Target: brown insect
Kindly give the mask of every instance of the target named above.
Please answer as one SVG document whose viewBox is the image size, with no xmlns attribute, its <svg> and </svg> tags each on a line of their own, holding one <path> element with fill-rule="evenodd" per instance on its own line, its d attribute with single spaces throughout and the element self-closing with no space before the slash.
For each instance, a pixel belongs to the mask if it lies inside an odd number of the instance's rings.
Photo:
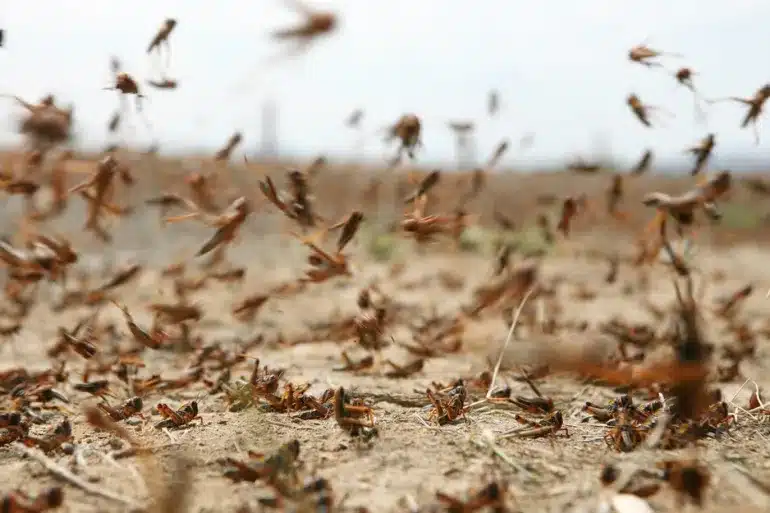
<svg viewBox="0 0 770 513">
<path fill-rule="evenodd" d="M 97 350 L 91 342 L 93 336 L 92 334 L 92 330 L 86 327 L 83 337 L 79 337 L 78 333 L 81 328 L 87 325 L 83 323 L 75 327 L 72 333 L 63 328 L 59 327 L 59 339 L 63 346 L 71 348 L 72 350 L 85 359 L 91 359 L 97 352 Z"/>
<path fill-rule="evenodd" d="M 421 195 L 414 202 L 414 208 L 412 212 L 406 212 L 400 225 L 402 230 L 413 237 L 418 243 L 422 243 L 432 241 L 438 234 L 450 234 L 457 228 L 457 220 L 456 216 L 448 215 L 425 215 L 424 212 L 429 198 L 425 195 Z"/>
<path fill-rule="evenodd" d="M 192 213 L 172 218 L 166 218 L 167 223 L 193 217 L 202 217 L 207 224 L 217 227 L 217 231 L 212 236 L 197 252 L 195 256 L 202 256 L 222 246 L 223 247 L 233 242 L 237 235 L 240 227 L 251 212 L 251 208 L 248 200 L 244 197 L 239 197 L 230 204 L 221 215 L 212 217 L 205 217 L 203 212 L 194 203 L 189 202 L 191 206 L 195 209 Z"/>
<path fill-rule="evenodd" d="M 611 179 L 611 183 L 607 190 L 607 210 L 610 216 L 621 221 L 627 218 L 627 214 L 618 210 L 618 207 L 624 195 L 623 176 L 619 174 L 614 174 Z"/>
<path fill-rule="evenodd" d="M 587 162 L 583 157 L 579 157 L 567 164 L 567 169 L 575 173 L 588 174 L 596 173 L 602 169 L 601 164 L 594 162 Z"/>
<path fill-rule="evenodd" d="M 230 159 L 232 153 L 235 149 L 243 140 L 243 136 L 240 132 L 236 132 L 230 136 L 224 146 L 219 150 L 215 153 L 214 160 L 217 161 L 225 161 Z"/>
<path fill-rule="evenodd" d="M 106 414 L 114 421 L 116 422 L 127 419 L 140 413 L 143 407 L 143 400 L 139 397 L 132 397 L 124 402 L 121 406 L 115 408 L 104 402 L 97 403 L 97 407 Z"/>
<path fill-rule="evenodd" d="M 320 283 L 334 277 L 351 274 L 349 268 L 347 256 L 342 252 L 355 235 L 364 217 L 360 211 L 354 211 L 349 216 L 343 227 L 337 242 L 336 250 L 334 254 L 327 253 L 314 242 L 313 237 L 303 237 L 293 232 L 289 233 L 313 251 L 307 260 L 313 268 L 305 271 L 305 277 L 300 279 L 300 282 Z"/>
<path fill-rule="evenodd" d="M 169 406 L 164 403 L 157 404 L 156 408 L 161 416 L 166 419 L 154 425 L 157 429 L 183 426 L 196 419 L 200 419 L 198 412 L 198 408 L 197 401 L 192 401 L 183 405 L 176 411 L 172 410 Z"/>
<path fill-rule="evenodd" d="M 497 252 L 495 260 L 495 264 L 492 275 L 496 277 L 501 275 L 510 268 L 510 260 L 513 253 L 516 249 L 516 245 L 512 243 L 504 243 Z"/>
<path fill-rule="evenodd" d="M 648 47 L 643 43 L 633 47 L 628 51 L 628 57 L 631 61 L 645 66 L 650 68 L 653 67 L 662 67 L 662 64 L 651 60 L 662 56 L 681 57 L 683 56 L 681 54 L 659 51 L 661 50 L 655 50 Z"/>
<path fill-rule="evenodd" d="M 394 165 L 401 161 L 402 156 L 405 151 L 410 159 L 414 159 L 415 155 L 414 151 L 418 146 L 422 146 L 421 135 L 421 121 L 416 115 L 411 113 L 402 115 L 389 129 L 385 139 L 387 143 L 395 139 L 399 140 L 400 144 L 396 154 L 392 161 Z"/>
<path fill-rule="evenodd" d="M 422 179 L 416 191 L 403 200 L 405 204 L 413 203 L 416 199 L 427 194 L 439 181 L 441 176 L 440 170 L 433 170 Z"/>
<path fill-rule="evenodd" d="M 437 500 L 441 505 L 443 511 L 452 512 L 472 513 L 484 510 L 484 508 L 500 513 L 504 513 L 510 511 L 506 505 L 506 493 L 504 484 L 496 481 L 493 481 L 471 495 L 469 499 L 464 501 L 451 496 L 439 491 L 435 494 Z"/>
<path fill-rule="evenodd" d="M 575 198 L 570 196 L 564 199 L 559 217 L 559 221 L 557 225 L 557 230 L 562 233 L 565 237 L 569 235 L 570 227 L 571 222 L 578 213 L 578 202 Z"/>
<path fill-rule="evenodd" d="M 421 371 L 424 365 L 424 359 L 421 358 L 404 365 L 399 365 L 388 359 L 383 361 L 393 369 L 385 372 L 385 376 L 389 378 L 406 378 Z"/>
<path fill-rule="evenodd" d="M 309 188 L 306 174 L 298 170 L 290 170 L 288 174 L 291 195 L 291 199 L 282 199 L 279 193 L 269 175 L 265 181 L 259 181 L 260 189 L 264 196 L 288 218 L 296 222 L 304 229 L 316 226 L 317 221 L 325 221 L 315 213 L 309 195 Z M 344 221 L 328 228 L 324 232 L 336 229 L 343 226 Z"/>
<path fill-rule="evenodd" d="M 0 498 L 0 510 L 4 513 L 41 513 L 59 508 L 63 503 L 64 495 L 61 487 L 51 487 L 40 492 L 33 497 L 19 490 L 9 492 Z"/>
<path fill-rule="evenodd" d="M 165 46 L 167 53 L 167 59 L 166 66 L 168 66 L 168 61 L 170 60 L 171 52 L 169 41 L 169 36 L 178 23 L 174 18 L 167 18 L 154 36 L 147 48 L 146 53 L 150 54 L 153 50 L 157 48 L 159 53 L 161 52 L 161 45 Z"/>
<path fill-rule="evenodd" d="M 300 442 L 294 439 L 284 444 L 273 454 L 269 456 L 257 453 L 249 452 L 250 461 L 246 463 L 230 458 L 226 458 L 220 461 L 232 468 L 225 471 L 225 476 L 236 482 L 243 481 L 254 482 L 258 480 L 263 480 L 273 484 L 284 475 L 295 475 L 300 449 Z"/>
<path fill-rule="evenodd" d="M 702 506 L 704 493 L 710 482 L 710 472 L 703 466 L 694 461 L 686 461 L 664 460 L 656 465 L 663 471 L 663 479 L 668 482 L 672 489 L 678 493 L 680 498 L 678 506 L 682 506 L 683 499 L 688 499 L 698 506 Z"/>
<path fill-rule="evenodd" d="M 103 90 L 116 90 L 120 93 L 121 105 L 121 110 L 124 110 L 123 101 L 123 95 L 135 95 L 135 104 L 137 112 L 141 112 L 142 108 L 141 100 L 147 97 L 141 94 L 139 86 L 135 79 L 125 72 L 118 72 L 115 77 L 114 85 L 108 87 L 104 87 Z"/>
<path fill-rule="evenodd" d="M 153 326 L 152 330 L 148 332 L 136 324 L 127 307 L 121 305 L 114 301 L 110 301 L 123 313 L 126 324 L 134 340 L 144 347 L 155 349 L 159 349 L 168 338 L 168 335 L 158 326 Z"/>
<path fill-rule="evenodd" d="M 715 313 L 721 317 L 727 317 L 731 315 L 733 311 L 737 309 L 739 304 L 750 296 L 753 291 L 753 284 L 747 284 L 720 301 L 720 304 Z"/>
<path fill-rule="evenodd" d="M 617 254 L 612 254 L 608 259 L 609 268 L 606 275 L 604 279 L 605 283 L 610 284 L 614 284 L 617 280 L 618 273 L 619 269 L 620 259 Z"/>
<path fill-rule="evenodd" d="M 659 227 L 664 217 L 671 216 L 680 226 L 689 226 L 693 223 L 695 210 L 701 208 L 710 218 L 718 218 L 715 201 L 730 189 L 732 181 L 730 171 L 722 171 L 707 181 L 678 196 L 672 196 L 659 192 L 653 192 L 646 195 L 642 201 L 643 205 L 654 207 L 658 211 L 655 217 L 644 231 L 649 232 Z"/>
<path fill-rule="evenodd" d="M 619 452 L 630 452 L 640 445 L 645 437 L 647 428 L 636 423 L 631 420 L 626 412 L 621 410 L 615 417 L 616 423 L 614 427 L 605 434 L 604 440 L 608 447 L 612 448 Z"/>
<path fill-rule="evenodd" d="M 339 371 L 359 372 L 371 368 L 374 363 L 374 356 L 368 355 L 358 360 L 355 360 L 350 357 L 347 352 L 343 351 L 341 355 L 343 362 L 342 366 L 335 367 L 331 370 Z"/>
<path fill-rule="evenodd" d="M 97 292 L 105 292 L 127 284 L 136 279 L 140 274 L 143 268 L 138 264 L 132 264 L 121 268 L 103 284 L 96 289 Z"/>
<path fill-rule="evenodd" d="M 654 153 L 651 149 L 647 149 L 644 153 L 640 159 L 631 170 L 629 174 L 633 176 L 638 176 L 645 173 L 649 170 L 654 159 Z"/>
<path fill-rule="evenodd" d="M 382 307 L 371 308 L 367 307 L 362 307 L 363 311 L 357 315 L 354 321 L 354 325 L 358 344 L 365 349 L 378 351 L 387 346 L 388 342 L 384 338 L 384 329 L 387 310 Z"/>
<path fill-rule="evenodd" d="M 148 80 L 147 83 L 151 86 L 157 89 L 166 90 L 172 90 L 178 88 L 178 81 L 167 77 L 160 80 Z"/>
<path fill-rule="evenodd" d="M 36 104 L 29 103 L 17 96 L 4 94 L 0 96 L 12 98 L 19 104 L 26 109 L 27 115 L 20 120 L 19 131 L 27 137 L 28 141 L 33 148 L 44 152 L 57 145 L 68 141 L 71 137 L 71 133 L 73 117 L 73 108 L 62 109 L 55 105 L 53 95 L 48 95 Z"/>
<path fill-rule="evenodd" d="M 708 103 L 715 103 L 725 101 L 731 101 L 741 103 L 747 106 L 748 110 L 741 124 L 741 128 L 746 128 L 751 123 L 755 140 L 755 144 L 759 144 L 758 123 L 759 116 L 762 114 L 764 105 L 767 99 L 770 98 L 770 84 L 765 84 L 750 98 L 731 97 L 713 100 L 709 100 Z"/>
<path fill-rule="evenodd" d="M 691 92 L 696 93 L 696 91 L 692 79 L 697 74 L 690 68 L 686 67 L 682 67 L 675 72 L 674 76 L 678 83 L 688 88 Z"/>
<path fill-rule="evenodd" d="M 169 324 L 180 324 L 186 321 L 197 321 L 201 319 L 203 314 L 200 308 L 196 305 L 180 304 L 156 304 L 149 305 L 149 309 L 155 313 L 163 321 Z"/>
<path fill-rule="evenodd" d="M 619 493 L 636 495 L 637 497 L 646 498 L 653 496 L 660 490 L 661 486 L 657 479 L 645 478 L 643 475 L 638 477 L 636 472 L 629 481 L 620 488 Z M 621 474 L 619 469 L 615 466 L 611 464 L 605 464 L 602 468 L 600 478 L 602 485 L 609 486 L 617 482 Z M 642 472 L 637 473 L 642 475 Z"/>
<path fill-rule="evenodd" d="M 110 396 L 114 396 L 110 390 L 110 385 L 108 380 L 99 380 L 95 381 L 82 383 L 77 383 L 73 384 L 73 389 L 93 395 L 97 397 Z"/>
<path fill-rule="evenodd" d="M 47 435 L 43 437 L 38 437 L 29 435 L 24 438 L 23 443 L 29 447 L 37 447 L 47 454 L 59 448 L 64 444 L 72 441 L 72 427 L 69 419 L 64 419 Z"/>
<path fill-rule="evenodd" d="M 661 112 L 673 117 L 673 114 L 670 113 L 659 107 L 643 104 L 639 97 L 636 94 L 632 93 L 627 98 L 626 102 L 629 107 L 638 120 L 647 127 L 652 127 L 650 120 L 650 113 L 653 111 Z"/>
<path fill-rule="evenodd" d="M 516 396 L 510 399 L 510 402 L 530 413 L 543 414 L 551 413 L 554 407 L 553 400 L 547 397 L 530 397 Z"/>
<path fill-rule="evenodd" d="M 755 194 L 762 196 L 770 196 L 770 182 L 766 181 L 760 177 L 750 176 L 745 177 L 741 177 L 741 181 L 745 187 Z"/>
<path fill-rule="evenodd" d="M 436 396 L 430 389 L 426 389 L 426 394 L 432 406 L 429 415 L 429 419 L 433 419 L 440 425 L 450 423 L 460 418 L 467 420 L 465 416 L 465 404 L 467 397 L 467 391 L 462 380 L 457 385 L 450 390 L 448 394 Z"/>
<path fill-rule="evenodd" d="M 526 427 L 513 429 L 500 436 L 513 436 L 525 438 L 538 438 L 555 434 L 560 430 L 564 429 L 566 437 L 569 437 L 569 432 L 563 425 L 563 417 L 560 411 L 556 410 L 541 420 L 535 421 L 529 420 L 519 415 L 515 417 L 518 422 L 525 425 Z"/>
<path fill-rule="evenodd" d="M 113 181 L 118 168 L 118 162 L 113 156 L 109 155 L 97 163 L 97 168 L 93 175 L 87 180 L 71 188 L 67 194 L 72 194 L 76 192 L 87 192 L 88 189 L 93 188 L 93 194 L 88 196 L 82 196 L 88 201 L 89 205 L 85 229 L 91 231 L 105 241 L 110 241 L 111 237 L 99 224 L 100 215 L 103 210 L 111 211 L 120 210 L 119 207 L 110 206 L 109 200 L 112 194 L 114 188 Z"/>
<path fill-rule="evenodd" d="M 289 55 L 295 55 L 307 49 L 312 41 L 321 36 L 331 34 L 337 27 L 337 17 L 333 12 L 314 10 L 297 0 L 287 0 L 291 7 L 304 16 L 305 20 L 302 24 L 284 29 L 273 31 L 272 38 L 279 40 L 291 40 L 296 41 L 296 45 Z"/>
<path fill-rule="evenodd" d="M 697 145 L 686 149 L 685 151 L 693 155 L 696 160 L 691 174 L 695 175 L 701 172 L 711 155 L 716 144 L 715 135 L 716 134 L 710 133 Z"/>
<path fill-rule="evenodd" d="M 346 402 L 346 397 L 344 387 L 340 387 L 335 390 L 333 401 L 334 415 L 337 423 L 340 427 L 354 435 L 359 433 L 362 428 L 374 428 L 375 424 L 375 420 L 373 411 L 370 407 L 361 405 L 351 405 Z"/>
<path fill-rule="evenodd" d="M 253 320 L 256 314 L 270 297 L 268 295 L 258 294 L 249 297 L 240 302 L 233 307 L 232 312 L 235 317 L 249 321 Z"/>
<path fill-rule="evenodd" d="M 237 282 L 242 282 L 244 279 L 246 274 L 246 270 L 245 266 L 240 268 L 237 268 L 220 271 L 213 271 L 209 272 L 208 276 L 213 279 L 220 282 L 228 283 Z"/>
</svg>

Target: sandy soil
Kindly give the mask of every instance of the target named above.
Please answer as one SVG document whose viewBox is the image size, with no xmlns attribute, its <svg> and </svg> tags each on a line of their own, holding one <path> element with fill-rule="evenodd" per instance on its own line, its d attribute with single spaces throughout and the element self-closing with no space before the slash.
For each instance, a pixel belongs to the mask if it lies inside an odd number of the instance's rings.
<svg viewBox="0 0 770 513">
<path fill-rule="evenodd" d="M 180 392 L 145 396 L 145 420 L 128 426 L 168 472 L 176 454 L 183 454 L 192 476 L 185 491 L 191 512 L 235 511 L 245 504 L 258 511 L 257 499 L 272 493 L 260 483 L 233 483 L 223 475 L 222 457 L 245 458 L 248 450 L 271 453 L 288 440 L 298 439 L 304 472 L 329 478 L 344 508 L 366 507 L 371 511 L 406 511 L 405 497 L 427 508 L 439 490 L 460 497 L 481 485 L 493 464 L 509 485 L 512 511 L 595 511 L 602 465 L 614 462 L 624 469 L 651 468 L 661 459 L 697 455 L 711 471 L 711 482 L 705 494 L 703 511 L 767 511 L 770 507 L 770 462 L 767 457 L 770 423 L 743 411 L 755 386 L 769 387 L 770 352 L 766 338 L 760 334 L 756 356 L 741 363 L 739 377 L 718 385 L 738 417 L 737 425 L 719 439 L 705 438 L 696 448 L 678 451 L 643 449 L 621 454 L 607 447 L 603 439 L 608 428 L 593 420 L 584 423 L 581 408 L 585 401 L 604 403 L 618 395 L 611 389 L 567 377 L 547 377 L 536 381 L 542 393 L 553 398 L 570 434 L 537 439 L 504 438 L 491 443 L 495 436 L 517 426 L 516 409 L 485 406 L 468 412 L 467 420 L 439 427 L 427 419 L 425 390 L 432 384 L 480 374 L 497 357 L 506 335 L 506 323 L 499 310 L 466 322 L 459 353 L 427 359 L 422 371 L 404 379 L 386 379 L 382 360 L 368 373 L 335 372 L 343 348 L 361 356 L 353 338 L 340 342 L 321 341 L 289 347 L 277 343 L 311 333 L 313 323 L 357 314 L 356 297 L 361 288 L 374 284 L 405 309 L 388 333 L 396 342 L 411 343 L 413 336 L 408 323 L 430 314 L 454 315 L 471 301 L 474 288 L 488 280 L 494 260 L 487 249 L 456 254 L 439 248 L 417 253 L 409 240 L 396 239 L 397 252 L 387 261 L 374 261 L 362 232 L 349 249 L 356 267 L 355 276 L 312 287 L 298 296 L 270 298 L 253 323 L 238 322 L 229 311 L 236 301 L 301 276 L 307 251 L 281 232 L 289 226 L 266 209 L 252 218 L 229 257 L 230 264 L 248 266 L 243 285 L 211 284 L 191 296 L 206 312 L 193 331 L 207 343 L 237 351 L 244 340 L 263 334 L 265 342 L 248 352 L 270 367 L 285 369 L 284 380 L 312 384 L 311 394 L 342 385 L 374 407 L 379 435 L 364 442 L 341 430 L 333 419 L 301 421 L 292 415 L 262 412 L 258 407 L 229 413 L 223 393 L 210 395 L 202 382 Z M 514 395 L 533 395 L 526 384 L 512 379 L 531 345 L 568 344 L 604 338 L 597 325 L 612 318 L 655 324 L 655 318 L 641 305 L 644 298 L 665 309 L 674 299 L 670 273 L 660 264 L 645 272 L 622 263 L 616 284 L 604 285 L 607 262 L 591 253 L 633 253 L 625 238 L 578 225 L 577 234 L 568 241 L 559 240 L 543 259 L 539 273 L 542 283 L 557 283 L 554 298 L 532 300 L 523 313 L 527 319 L 541 308 L 560 307 L 559 320 L 589 323 L 583 333 L 564 330 L 549 336 L 526 324 L 506 351 L 498 384 L 510 384 Z M 161 227 L 155 211 L 141 206 L 140 200 L 161 188 L 158 177 L 147 173 L 143 187 L 122 192 L 121 200 L 138 206 L 134 216 L 114 222 L 115 243 L 107 247 L 81 231 L 84 207 L 74 199 L 66 215 L 42 229 L 68 236 L 83 255 L 76 267 L 97 276 L 128 262 L 140 262 L 145 268 L 136 283 L 117 290 L 142 326 L 151 322 L 147 303 L 173 297 L 171 281 L 160 277 L 160 268 L 181 259 L 190 260 L 189 276 L 201 275 L 191 256 L 210 231 L 194 223 Z M 720 228 L 704 228 L 694 262 L 706 283 L 702 300 L 707 338 L 718 347 L 732 342 L 733 336 L 709 310 L 717 298 L 749 282 L 757 285 L 738 315 L 757 331 L 766 324 L 767 250 L 747 243 L 717 250 L 705 244 L 720 238 Z M 113 460 L 106 456 L 122 442 L 85 424 L 80 407 L 95 400 L 64 383 L 60 390 L 72 400 L 69 409 L 82 465 L 72 456 L 55 452 L 49 458 L 88 481 L 140 503 L 147 501 L 150 485 L 164 479 L 163 474 L 144 475 L 136 458 Z M 89 308 L 53 312 L 57 288 L 44 283 L 21 332 L 0 345 L 2 370 L 18 366 L 44 368 L 50 363 L 45 353 L 60 326 L 72 327 Z M 22 457 L 15 447 L 0 448 L 0 493 L 20 488 L 31 493 L 59 482 L 38 463 Z M 175 406 L 197 398 L 201 419 L 189 427 L 165 432 L 152 427 L 161 417 L 149 411 L 160 401 Z M 193 357 L 185 352 L 147 349 L 141 354 L 147 366 L 141 375 L 179 376 Z M 65 500 L 61 512 L 129 511 L 131 507 L 64 484 Z M 504 198 L 522 195 L 521 187 L 511 178 L 509 189 L 495 188 L 494 199 L 477 200 L 483 211 L 495 202 L 518 219 L 532 218 L 534 206 L 519 210 Z M 360 200 L 342 192 L 330 198 L 328 178 L 326 192 L 316 191 L 325 214 L 334 218 Z M 648 502 L 657 511 L 679 511 L 674 494 L 665 485 Z M 100 324 L 114 323 L 123 337 L 127 337 L 120 311 L 108 304 L 101 309 Z M 407 363 L 412 357 L 399 346 L 390 346 L 378 358 Z M 11 201 L 2 222 L 7 233 L 14 229 L 18 205 Z M 76 382 L 84 360 L 70 356 L 70 382 Z M 232 379 L 249 377 L 251 362 L 235 366 Z M 593 299 L 575 297 L 581 287 L 596 293 Z M 60 416 L 47 425 L 33 425 L 32 432 L 43 434 Z M 605 179 L 591 178 L 591 190 L 600 190 Z M 547 191 L 555 181 L 546 177 L 539 187 Z M 177 176 L 169 172 L 162 180 L 173 184 Z M 114 387 L 120 400 L 126 397 L 119 384 Z M 468 402 L 479 399 L 484 393 L 474 392 Z M 640 285 L 646 275 L 649 289 Z M 634 195 L 645 188 L 636 184 Z"/>
</svg>

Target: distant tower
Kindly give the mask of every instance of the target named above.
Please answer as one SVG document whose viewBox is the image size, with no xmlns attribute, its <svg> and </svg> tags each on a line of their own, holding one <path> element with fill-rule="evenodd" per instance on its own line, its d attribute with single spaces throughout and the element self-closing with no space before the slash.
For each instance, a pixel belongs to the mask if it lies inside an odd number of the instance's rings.
<svg viewBox="0 0 770 513">
<path fill-rule="evenodd" d="M 267 100 L 262 104 L 261 121 L 261 131 L 260 154 L 264 157 L 270 158 L 277 156 L 278 148 L 277 123 L 277 108 L 275 103 L 271 100 Z"/>
<path fill-rule="evenodd" d="M 455 139 L 456 164 L 459 169 L 466 169 L 474 165 L 476 158 L 476 152 L 474 136 L 474 126 L 473 122 L 465 121 L 453 121 L 448 123 L 449 129 L 454 133 Z"/>
</svg>

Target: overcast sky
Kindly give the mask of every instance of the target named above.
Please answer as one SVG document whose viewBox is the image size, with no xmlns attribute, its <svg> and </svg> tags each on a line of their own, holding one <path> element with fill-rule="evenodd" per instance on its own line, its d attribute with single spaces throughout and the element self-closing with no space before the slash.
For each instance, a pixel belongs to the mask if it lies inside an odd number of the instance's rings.
<svg viewBox="0 0 770 513">
<path fill-rule="evenodd" d="M 79 135 L 94 148 L 108 141 L 104 124 L 117 104 L 116 93 L 100 89 L 110 83 L 109 58 L 114 54 L 123 61 L 125 70 L 142 81 L 153 78 L 153 62 L 144 50 L 164 17 L 175 17 L 179 23 L 171 37 L 172 59 L 169 74 L 181 82 L 178 91 L 147 90 L 150 99 L 144 108 L 155 133 L 149 133 L 139 121 L 121 136 L 128 145 L 146 146 L 156 136 L 165 151 L 179 151 L 187 147 L 217 148 L 235 129 L 243 130 L 248 150 L 259 147 L 261 104 L 269 98 L 279 105 L 279 149 L 308 155 L 322 152 L 344 156 L 360 150 L 373 159 L 386 153 L 377 131 L 406 112 L 418 113 L 424 124 L 422 161 L 454 160 L 453 138 L 445 123 L 450 120 L 472 120 L 477 123 L 478 153 L 486 156 L 503 136 L 517 141 L 528 132 L 535 133 L 534 146 L 515 161 L 608 153 L 630 163 L 648 146 L 662 155 L 676 156 L 711 130 L 717 133 L 719 150 L 759 156 L 770 144 L 770 122 L 765 122 L 760 147 L 755 147 L 751 131 L 739 129 L 743 106 L 729 103 L 711 106 L 707 123 L 696 124 L 691 96 L 670 74 L 683 64 L 701 73 L 695 81 L 707 97 L 748 96 L 770 79 L 770 68 L 762 58 L 770 44 L 770 3 L 766 0 L 649 0 L 641 4 L 614 0 L 547 0 L 539 2 L 444 0 L 328 0 L 310 5 L 335 11 L 340 16 L 340 28 L 300 57 L 271 67 L 261 64 L 284 47 L 269 39 L 269 32 L 301 19 L 280 0 L 167 0 L 151 2 L 23 0 L 0 5 L 0 23 L 5 30 L 5 48 L 0 51 L 0 90 L 34 100 L 51 91 L 63 103 L 75 103 Z M 684 59 L 663 59 L 672 72 L 647 69 L 627 61 L 627 49 L 647 39 L 650 47 L 681 53 Z M 635 120 L 624 101 L 634 91 L 643 101 L 670 110 L 676 117 L 660 119 L 666 126 L 648 130 Z M 344 119 L 355 108 L 365 108 L 364 128 L 369 135 L 364 150 L 356 149 L 357 136 L 344 126 Z M 14 120 L 20 111 L 10 100 L 2 99 L 1 142 L 14 142 Z M 503 109 L 496 119 L 486 117 L 486 94 L 493 87 L 502 94 Z"/>
</svg>

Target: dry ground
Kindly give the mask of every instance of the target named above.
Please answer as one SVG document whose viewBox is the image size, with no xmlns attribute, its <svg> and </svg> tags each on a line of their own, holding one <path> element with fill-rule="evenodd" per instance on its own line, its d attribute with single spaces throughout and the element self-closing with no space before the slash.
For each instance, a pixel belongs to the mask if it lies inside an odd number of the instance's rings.
<svg viewBox="0 0 770 513">
<path fill-rule="evenodd" d="M 466 421 L 440 427 L 427 423 L 425 409 L 400 405 L 384 400 L 387 393 L 428 403 L 423 391 L 433 383 L 479 374 L 497 354 L 505 337 L 506 324 L 499 312 L 468 323 L 460 353 L 427 360 L 423 371 L 407 379 L 390 379 L 379 376 L 380 369 L 361 375 L 331 371 L 339 362 L 341 350 L 356 344 L 320 342 L 284 348 L 275 342 L 281 332 L 287 338 L 307 332 L 309 323 L 355 313 L 358 290 L 376 281 L 385 293 L 417 314 L 452 314 L 470 301 L 473 288 L 488 278 L 492 263 L 486 232 L 473 252 L 453 253 L 440 248 L 417 253 L 410 242 L 399 238 L 380 241 L 388 250 L 371 250 L 377 227 L 366 226 L 351 248 L 357 271 L 353 277 L 314 287 L 296 297 L 270 299 L 253 324 L 238 323 L 228 311 L 233 302 L 301 275 L 306 253 L 300 245 L 280 232 L 288 226 L 266 207 L 253 216 L 230 257 L 232 264 L 248 266 L 246 282 L 238 287 L 214 284 L 193 296 L 205 309 L 205 316 L 194 331 L 208 342 L 230 347 L 258 333 L 267 341 L 251 353 L 270 367 L 286 368 L 285 378 L 295 383 L 310 382 L 314 393 L 340 384 L 373 403 L 380 435 L 363 443 L 342 432 L 333 420 L 305 421 L 253 408 L 229 414 L 222 395 L 208 395 L 202 387 L 166 396 L 154 394 L 145 401 L 148 420 L 131 427 L 166 467 L 172 454 L 183 451 L 192 470 L 189 511 L 233 511 L 270 493 L 258 483 L 234 484 L 223 476 L 219 457 L 245 457 L 247 450 L 270 452 L 294 437 L 301 442 L 300 458 L 306 468 L 330 479 L 346 507 L 367 507 L 371 511 L 406 511 L 402 498 L 409 496 L 422 506 L 433 502 L 437 490 L 460 496 L 481 484 L 484 472 L 495 462 L 505 476 L 519 511 L 588 511 L 599 489 L 598 476 L 603 463 L 648 467 L 665 457 L 692 453 L 644 450 L 618 455 L 602 441 L 607 428 L 593 421 L 581 422 L 584 401 L 603 402 L 616 396 L 610 388 L 589 385 L 563 376 L 538 381 L 543 394 L 552 396 L 565 418 L 570 436 L 535 440 L 507 439 L 497 441 L 495 456 L 488 440 L 516 425 L 510 410 L 482 408 L 471 411 Z M 613 317 L 653 323 L 640 301 L 643 297 L 664 308 L 674 299 L 670 275 L 661 266 L 648 273 L 649 290 L 640 285 L 644 272 L 622 264 L 617 284 L 603 284 L 607 261 L 592 254 L 634 251 L 627 228 L 602 221 L 606 175 L 584 178 L 566 174 L 538 175 L 492 175 L 488 191 L 468 207 L 488 221 L 495 207 L 525 228 L 540 210 L 533 198 L 542 193 L 588 192 L 598 203 L 596 219 L 578 221 L 576 236 L 553 247 L 542 260 L 541 279 L 547 282 L 564 277 L 556 291 L 562 320 L 588 321 L 589 329 L 580 334 L 566 332 L 556 337 L 559 344 L 600 337 L 596 325 Z M 145 325 L 151 320 L 144 307 L 149 301 L 171 296 L 170 286 L 159 277 L 160 267 L 190 256 L 209 232 L 195 224 L 161 227 L 155 212 L 139 203 L 155 190 L 176 185 L 182 166 L 143 159 L 136 173 L 140 184 L 120 195 L 122 201 L 136 205 L 139 211 L 114 225 L 115 244 L 106 247 L 80 231 L 85 214 L 76 198 L 65 216 L 44 229 L 67 235 L 84 255 L 78 266 L 96 273 L 131 260 L 147 265 L 137 285 L 121 289 L 121 298 Z M 765 235 L 761 202 L 738 189 L 731 199 L 731 226 L 702 228 L 695 262 L 707 282 L 702 306 L 712 306 L 715 298 L 750 281 L 758 286 L 740 314 L 758 328 L 768 322 L 766 298 L 768 251 L 754 242 Z M 769 423 L 739 412 L 737 427 L 724 437 L 704 441 L 696 451 L 712 471 L 712 483 L 706 494 L 704 511 L 768 511 L 770 494 L 746 475 L 770 483 L 768 449 Z M 65 386 L 63 390 L 72 400 L 75 441 L 87 463 L 76 472 L 99 486 L 142 502 L 148 489 L 132 458 L 112 461 L 104 457 L 113 449 L 110 437 L 85 425 L 78 406 L 92 399 Z M 361 190 L 370 182 L 370 171 L 327 168 L 315 179 L 318 210 L 332 219 L 362 205 L 369 219 L 393 213 L 393 181 L 385 181 L 377 205 L 362 199 Z M 44 353 L 59 325 L 71 326 L 84 311 L 56 313 L 48 305 L 56 290 L 46 285 L 22 332 L 0 346 L 1 367 L 49 365 Z M 41 465 L 21 457 L 14 448 L 0 448 L 0 493 L 19 487 L 32 492 L 57 482 Z M 741 365 L 741 377 L 721 386 L 725 398 L 744 408 L 755 385 L 769 386 L 770 352 L 767 339 L 761 338 L 756 358 Z M 203 422 L 168 434 L 155 429 L 147 411 L 160 401 L 176 405 L 197 397 Z M 527 385 L 512 380 L 512 366 L 530 344 L 555 343 L 532 329 L 524 329 L 508 350 L 499 380 L 512 386 L 514 394 L 530 395 Z M 650 190 L 684 190 L 690 181 L 645 177 L 629 184 L 628 208 L 637 227 L 649 213 L 637 206 L 639 195 Z M 66 485 L 63 512 L 126 511 L 127 507 Z M 169 376 L 182 372 L 190 355 L 145 351 L 146 370 Z M 255 193 L 255 181 L 271 167 L 230 170 L 237 185 L 231 192 Z M 451 207 L 463 185 L 451 179 L 439 186 L 439 210 Z M 731 341 L 722 324 L 707 315 L 708 339 L 718 345 Z M 673 496 L 666 488 L 649 501 L 656 511 L 677 511 Z M 2 221 L 6 234 L 14 229 L 18 206 L 11 200 Z M 105 306 L 101 318 L 125 330 L 118 310 Z M 398 342 L 411 342 L 409 327 L 400 324 L 389 333 Z M 401 363 L 411 358 L 402 348 L 390 347 L 383 355 Z M 580 300 L 574 293 L 583 284 L 597 293 L 593 300 Z M 459 276 L 459 286 L 449 289 L 441 273 Z M 54 461 L 71 469 L 73 456 L 55 455 Z M 233 377 L 249 375 L 250 364 L 239 365 Z M 405 262 L 404 272 L 393 277 L 392 269 Z M 726 279 L 714 278 L 716 270 L 726 272 Z M 73 371 L 83 364 L 72 358 Z M 539 299 L 527 307 L 536 310 Z M 270 174 L 280 178 L 280 168 Z"/>
</svg>

